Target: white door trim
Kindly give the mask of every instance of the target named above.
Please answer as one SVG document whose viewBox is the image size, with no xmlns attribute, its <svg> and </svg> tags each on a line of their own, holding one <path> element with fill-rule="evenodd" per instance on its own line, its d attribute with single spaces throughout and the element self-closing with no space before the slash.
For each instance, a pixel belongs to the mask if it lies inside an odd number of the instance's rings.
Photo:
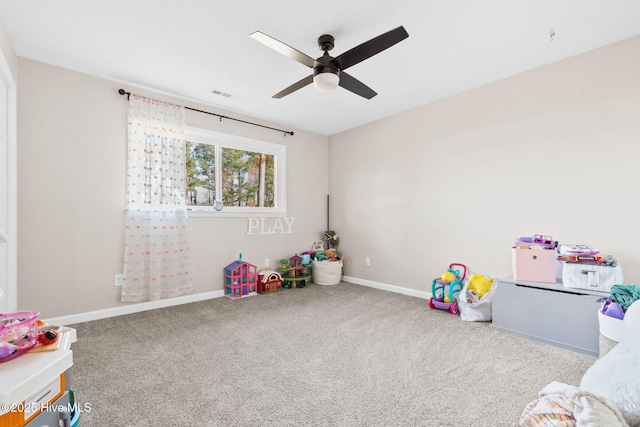
<svg viewBox="0 0 640 427">
<path fill-rule="evenodd" d="M 17 312 L 17 89 L 16 80 L 12 74 L 8 62 L 0 50 L 0 91 L 6 92 L 6 106 L 2 110 L 2 114 L 7 116 L 0 119 L 6 123 L 6 129 L 1 129 L 3 142 L 1 144 L 6 156 L 6 165 L 0 165 L 0 170 L 5 169 L 5 176 L 6 192 L 1 192 L 6 199 L 0 202 L 6 205 L 6 228 L 1 225 L 2 231 L 0 238 L 0 245 L 4 246 L 1 250 L 6 252 L 3 257 L 2 265 L 0 267 L 0 313 Z"/>
</svg>

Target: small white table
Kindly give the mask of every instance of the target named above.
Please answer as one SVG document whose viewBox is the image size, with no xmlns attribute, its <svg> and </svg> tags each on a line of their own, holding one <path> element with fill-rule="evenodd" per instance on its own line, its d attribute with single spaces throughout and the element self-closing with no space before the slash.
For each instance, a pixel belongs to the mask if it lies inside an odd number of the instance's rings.
<svg viewBox="0 0 640 427">
<path fill-rule="evenodd" d="M 46 407 L 65 393 L 68 386 L 65 374 L 73 364 L 72 352 L 70 348 L 71 344 L 76 341 L 76 330 L 64 326 L 59 329 L 62 333 L 60 346 L 57 350 L 37 353 L 27 353 L 7 362 L 0 363 L 0 426 L 8 418 L 19 420 L 17 424 L 13 421 L 7 425 L 26 425 L 31 426 L 37 413 L 36 408 Z"/>
</svg>

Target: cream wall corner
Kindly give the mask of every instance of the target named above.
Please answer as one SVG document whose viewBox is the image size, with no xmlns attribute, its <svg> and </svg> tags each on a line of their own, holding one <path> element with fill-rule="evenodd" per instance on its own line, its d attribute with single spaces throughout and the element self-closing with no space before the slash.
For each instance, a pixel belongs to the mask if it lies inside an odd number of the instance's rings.
<svg viewBox="0 0 640 427">
<path fill-rule="evenodd" d="M 638 195 L 640 147 L 640 37 L 634 37 L 385 119 L 330 137 L 329 150 L 329 183 L 332 200 L 332 227 L 341 235 L 340 250 L 346 255 L 344 274 L 357 280 L 397 285 L 420 291 L 430 289 L 430 282 L 453 262 L 464 263 L 474 272 L 499 277 L 511 275 L 510 248 L 516 237 L 548 233 L 563 243 L 588 243 L 621 259 L 627 284 L 640 281 L 640 259 L 638 255 L 640 204 Z M 365 266 L 365 256 L 372 264 Z"/>
</svg>

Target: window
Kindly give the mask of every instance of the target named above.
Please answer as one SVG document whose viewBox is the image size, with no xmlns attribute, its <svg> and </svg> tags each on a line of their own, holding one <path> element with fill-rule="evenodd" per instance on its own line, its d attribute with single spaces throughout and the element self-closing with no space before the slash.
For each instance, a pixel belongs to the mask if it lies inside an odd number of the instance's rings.
<svg viewBox="0 0 640 427">
<path fill-rule="evenodd" d="M 188 128 L 186 134 L 187 145 L 186 154 L 186 202 L 191 216 L 286 216 L 285 191 L 286 146 L 210 131 Z M 222 202 L 222 209 L 218 210 L 217 203 Z"/>
</svg>

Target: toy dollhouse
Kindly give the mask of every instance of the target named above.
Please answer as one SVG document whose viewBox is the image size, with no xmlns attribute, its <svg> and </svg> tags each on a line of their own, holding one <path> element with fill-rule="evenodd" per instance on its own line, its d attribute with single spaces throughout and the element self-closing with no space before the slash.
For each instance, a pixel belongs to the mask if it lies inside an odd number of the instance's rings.
<svg viewBox="0 0 640 427">
<path fill-rule="evenodd" d="M 303 264 L 303 258 L 296 254 L 288 260 L 284 259 L 280 261 L 281 265 L 280 271 L 282 274 L 282 278 L 284 282 L 283 287 L 288 289 L 291 288 L 301 288 L 306 286 L 306 280 L 310 280 L 311 276 L 310 271 L 311 267 L 311 263 Z"/>
<path fill-rule="evenodd" d="M 242 254 L 240 254 L 239 259 L 224 268 L 224 288 L 225 296 L 234 299 L 250 296 L 257 295 L 258 281 L 257 267 L 249 263 L 242 261 Z"/>
<path fill-rule="evenodd" d="M 266 269 L 258 272 L 258 284 L 257 293 L 264 293 L 275 292 L 281 290 L 283 281 L 282 277 L 279 272 L 274 271 L 270 269 Z"/>
</svg>

